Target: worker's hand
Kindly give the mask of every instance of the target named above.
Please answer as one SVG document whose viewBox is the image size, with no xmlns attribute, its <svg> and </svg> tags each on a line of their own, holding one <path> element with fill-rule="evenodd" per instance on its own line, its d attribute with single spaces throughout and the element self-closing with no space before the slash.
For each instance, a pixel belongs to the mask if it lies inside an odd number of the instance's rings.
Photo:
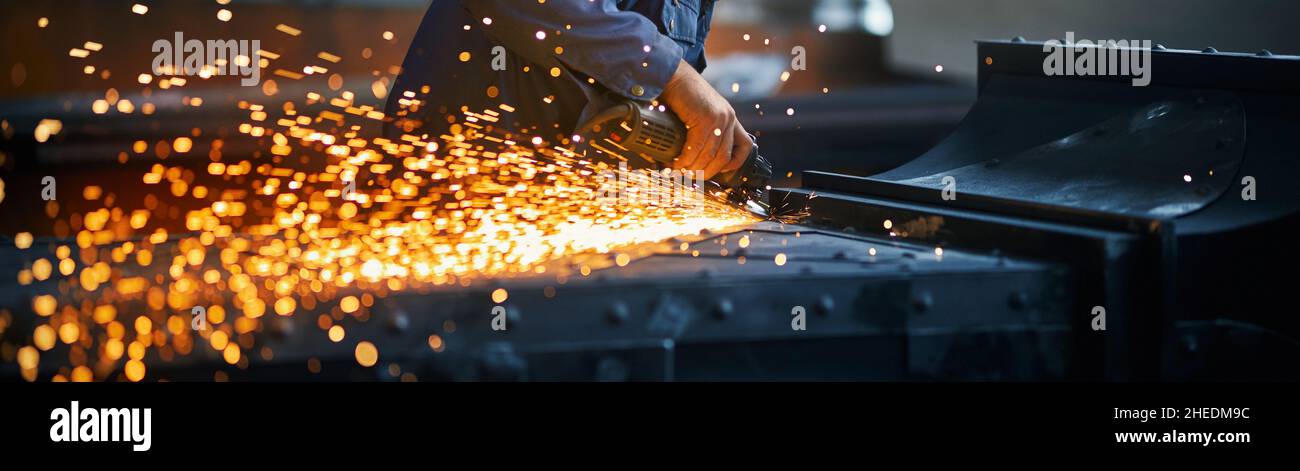
<svg viewBox="0 0 1300 471">
<path fill-rule="evenodd" d="M 750 153 L 754 144 L 743 126 L 739 122 L 735 111 L 728 101 L 715 90 L 687 62 L 682 61 L 659 99 L 676 114 L 688 127 L 687 137 L 682 153 L 673 165 L 676 169 L 702 171 L 706 180 L 718 174 L 738 169 Z"/>
</svg>

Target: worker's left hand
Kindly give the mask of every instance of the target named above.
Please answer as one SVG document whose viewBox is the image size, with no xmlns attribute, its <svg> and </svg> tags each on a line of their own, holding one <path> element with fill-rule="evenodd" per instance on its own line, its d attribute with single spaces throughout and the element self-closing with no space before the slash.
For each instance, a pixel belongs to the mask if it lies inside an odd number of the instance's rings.
<svg viewBox="0 0 1300 471">
<path fill-rule="evenodd" d="M 674 167 L 683 170 L 702 171 L 706 180 L 718 174 L 736 170 L 742 165 L 752 149 L 754 144 L 728 101 L 722 96 L 686 62 L 682 61 L 660 98 L 688 127 L 687 137 L 682 153 L 675 162 Z"/>
</svg>

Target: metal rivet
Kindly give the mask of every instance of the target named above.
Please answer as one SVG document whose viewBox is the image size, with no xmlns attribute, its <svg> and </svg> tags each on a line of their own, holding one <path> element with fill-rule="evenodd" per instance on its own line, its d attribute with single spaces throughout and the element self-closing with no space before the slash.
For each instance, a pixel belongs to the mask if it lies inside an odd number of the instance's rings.
<svg viewBox="0 0 1300 471">
<path fill-rule="evenodd" d="M 643 96 L 645 93 L 645 88 L 640 85 L 635 85 L 631 88 L 631 92 L 634 96 L 639 97 Z"/>
<path fill-rule="evenodd" d="M 1167 50 L 1166 46 L 1165 46 L 1161 44 L 1156 44 L 1154 47 L 1154 49 L 1159 51 L 1163 51 Z"/>
<path fill-rule="evenodd" d="M 406 331 L 410 324 L 409 319 L 405 312 L 400 310 L 394 310 L 389 313 L 387 317 L 387 326 L 390 331 L 397 333 L 402 333 Z"/>
<path fill-rule="evenodd" d="M 912 304 L 915 310 L 919 313 L 929 310 L 933 305 L 933 299 L 929 293 L 917 293 L 912 300 Z"/>
<path fill-rule="evenodd" d="M 823 315 L 829 315 L 834 310 L 835 304 L 834 298 L 830 294 L 825 294 L 819 298 L 818 303 L 814 306 L 816 313 Z"/>
<path fill-rule="evenodd" d="M 1262 49 L 1257 55 L 1260 56 L 1269 57 L 1267 56 L 1272 56 L 1273 54 L 1270 50 L 1266 49 Z"/>
<path fill-rule="evenodd" d="M 627 321 L 630 317 L 630 311 L 624 302 L 615 302 L 608 307 L 606 311 L 606 316 L 608 321 L 614 324 L 621 324 Z"/>
<path fill-rule="evenodd" d="M 732 303 L 729 299 L 724 297 L 717 300 L 711 310 L 712 314 L 719 319 L 725 319 L 731 316 L 734 312 L 734 307 Z"/>
<path fill-rule="evenodd" d="M 281 317 L 271 324 L 271 331 L 274 337 L 282 339 L 292 336 L 294 332 L 294 325 L 289 318 Z"/>
<path fill-rule="evenodd" d="M 1207 47 L 1200 52 L 1205 53 L 1211 54 L 1215 53 L 1219 53 L 1217 49 L 1213 47 Z"/>
<path fill-rule="evenodd" d="M 1026 38 L 1022 36 L 1017 36 L 1013 38 L 1012 37 L 1011 42 L 1016 43 L 1021 43 L 1026 42 Z"/>
</svg>

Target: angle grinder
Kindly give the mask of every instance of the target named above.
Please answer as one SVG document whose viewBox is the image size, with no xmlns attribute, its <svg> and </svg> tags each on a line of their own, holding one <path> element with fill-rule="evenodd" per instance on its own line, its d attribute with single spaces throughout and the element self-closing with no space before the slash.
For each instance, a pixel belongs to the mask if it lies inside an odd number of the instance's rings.
<svg viewBox="0 0 1300 471">
<path fill-rule="evenodd" d="M 592 147 L 603 152 L 628 158 L 638 157 L 658 169 L 669 167 L 681 153 L 686 141 L 687 129 L 684 123 L 670 110 L 663 106 L 655 106 L 628 100 L 613 100 L 611 104 L 579 126 L 578 133 Z M 715 175 L 708 183 L 711 187 L 704 190 L 724 193 L 729 201 L 753 212 L 766 215 L 766 197 L 767 187 L 773 173 L 772 164 L 758 153 L 756 143 L 742 166 L 733 171 Z"/>
</svg>

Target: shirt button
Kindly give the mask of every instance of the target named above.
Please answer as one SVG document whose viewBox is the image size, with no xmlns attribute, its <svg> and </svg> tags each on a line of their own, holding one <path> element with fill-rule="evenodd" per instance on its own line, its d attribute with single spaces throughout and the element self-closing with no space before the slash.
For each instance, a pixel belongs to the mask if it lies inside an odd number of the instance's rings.
<svg viewBox="0 0 1300 471">
<path fill-rule="evenodd" d="M 673 31 L 675 27 L 675 19 L 670 19 L 669 23 L 668 24 L 668 29 L 669 31 Z"/>
<path fill-rule="evenodd" d="M 631 93 L 635 96 L 639 97 L 644 95 L 645 90 L 642 86 L 638 85 L 634 85 L 631 89 Z"/>
</svg>

